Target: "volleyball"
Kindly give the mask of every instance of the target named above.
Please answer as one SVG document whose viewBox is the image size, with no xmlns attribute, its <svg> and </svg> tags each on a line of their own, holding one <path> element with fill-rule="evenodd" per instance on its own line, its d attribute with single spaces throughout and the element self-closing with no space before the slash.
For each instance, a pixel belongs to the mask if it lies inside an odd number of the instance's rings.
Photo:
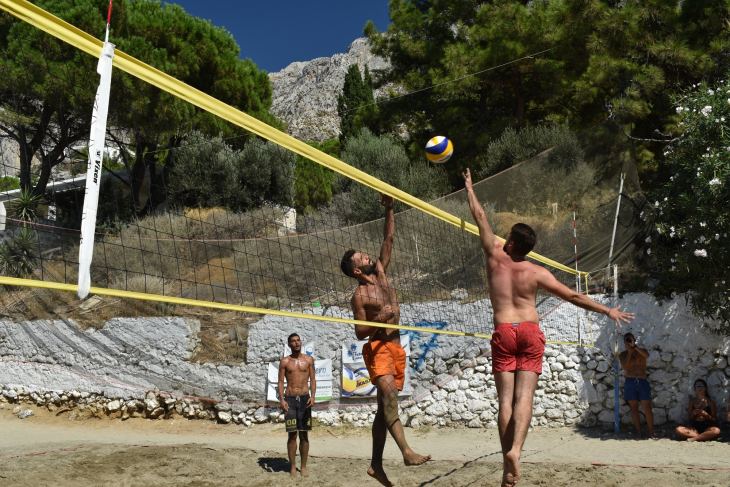
<svg viewBox="0 0 730 487">
<path fill-rule="evenodd" d="M 449 139 L 443 136 L 435 136 L 428 141 L 425 147 L 426 156 L 429 161 L 433 163 L 443 163 L 449 160 L 453 153 L 453 144 Z"/>
</svg>

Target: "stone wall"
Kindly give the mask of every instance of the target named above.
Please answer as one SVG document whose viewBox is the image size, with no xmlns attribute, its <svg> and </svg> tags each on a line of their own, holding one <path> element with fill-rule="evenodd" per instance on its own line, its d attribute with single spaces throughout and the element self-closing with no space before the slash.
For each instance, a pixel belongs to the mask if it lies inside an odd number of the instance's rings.
<svg viewBox="0 0 730 487">
<path fill-rule="evenodd" d="M 355 340 L 350 326 L 267 316 L 250 327 L 247 364 L 231 365 L 196 364 L 188 361 L 197 344 L 198 322 L 179 318 L 111 319 L 103 329 L 81 331 L 73 323 L 62 321 L 42 321 L 19 323 L 0 322 L 0 402 L 29 403 L 55 410 L 68 408 L 90 415 L 165 417 L 180 416 L 246 424 L 282 419 L 275 404 L 265 404 L 266 365 L 279 359 L 286 335 L 296 330 L 305 342 L 314 341 L 316 356 L 333 360 L 334 385 L 340 382 L 342 344 Z M 710 333 L 711 324 L 699 324 L 680 299 L 661 305 L 645 294 L 625 295 L 621 304 L 637 313 L 635 323 L 619 332 L 632 331 L 650 352 L 649 369 L 654 399 L 655 423 L 682 421 L 693 379 L 703 377 L 709 382 L 711 394 L 722 407 L 728 399 L 730 376 L 728 361 L 730 339 Z M 459 425 L 473 427 L 495 427 L 498 402 L 491 367 L 491 351 L 488 342 L 472 338 L 412 334 L 412 396 L 401 400 L 401 418 L 408 425 Z M 536 394 L 533 424 L 546 426 L 610 424 L 613 420 L 613 348 L 617 336 L 614 325 L 600 322 L 593 335 L 595 347 L 548 344 Z M 314 415 L 326 424 L 349 423 L 363 426 L 371 423 L 375 407 L 372 400 L 355 400 L 338 397 L 336 385 L 333 401 L 318 405 Z M 622 405 L 622 420 L 629 422 L 626 405 Z"/>
</svg>

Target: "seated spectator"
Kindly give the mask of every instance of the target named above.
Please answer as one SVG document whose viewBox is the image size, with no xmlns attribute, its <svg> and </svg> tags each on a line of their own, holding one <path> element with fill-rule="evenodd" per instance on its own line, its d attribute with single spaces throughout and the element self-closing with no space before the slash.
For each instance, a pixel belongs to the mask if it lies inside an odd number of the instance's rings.
<svg viewBox="0 0 730 487">
<path fill-rule="evenodd" d="M 675 430 L 680 439 L 685 439 L 688 441 L 707 441 L 716 439 L 720 434 L 720 429 L 717 424 L 717 404 L 710 398 L 707 383 L 702 379 L 697 379 L 694 384 L 694 396 L 691 396 L 688 406 L 688 412 L 690 421 L 689 426 L 679 425 Z"/>
</svg>

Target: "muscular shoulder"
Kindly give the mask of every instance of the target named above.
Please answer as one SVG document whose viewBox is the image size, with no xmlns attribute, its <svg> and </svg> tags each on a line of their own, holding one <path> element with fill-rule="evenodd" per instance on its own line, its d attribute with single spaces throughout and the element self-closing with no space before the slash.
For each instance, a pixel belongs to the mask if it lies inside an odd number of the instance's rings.
<svg viewBox="0 0 730 487">
<path fill-rule="evenodd" d="M 363 296 L 361 289 L 361 286 L 358 286 L 358 287 L 354 292 L 351 298 L 351 304 L 353 308 L 354 308 L 362 304 Z"/>
<path fill-rule="evenodd" d="M 282 358 L 280 362 L 280 368 L 286 368 L 289 362 L 289 358 L 290 357 L 286 356 Z"/>
</svg>

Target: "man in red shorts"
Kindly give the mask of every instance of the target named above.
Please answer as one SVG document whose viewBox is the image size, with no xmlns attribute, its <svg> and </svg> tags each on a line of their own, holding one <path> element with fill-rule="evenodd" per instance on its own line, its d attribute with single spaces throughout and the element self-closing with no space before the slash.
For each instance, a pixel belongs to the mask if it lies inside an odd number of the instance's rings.
<svg viewBox="0 0 730 487">
<path fill-rule="evenodd" d="M 363 348 L 363 356 L 372 382 L 377 388 L 377 409 L 372 428 L 372 461 L 367 473 L 385 486 L 393 486 L 383 469 L 382 458 L 388 430 L 396 442 L 403 456 L 404 463 L 408 466 L 421 465 L 432 457 L 417 454 L 408 446 L 398 412 L 398 391 L 402 390 L 405 378 L 406 356 L 400 342 L 399 329 L 355 325 L 356 337 L 361 340 L 369 337 L 369 341 Z M 395 226 L 392 197 L 382 196 L 382 204 L 386 207 L 384 236 L 379 259 L 374 262 L 367 254 L 350 249 L 342 256 L 341 267 L 343 274 L 358 279 L 358 286 L 353 295 L 351 303 L 355 319 L 380 323 L 395 324 L 399 322 L 399 306 L 395 290 L 390 284 L 386 274 L 390 260 L 393 246 Z"/>
<path fill-rule="evenodd" d="M 526 438 L 532 415 L 533 399 L 542 365 L 545 337 L 538 324 L 538 316 L 535 304 L 537 289 L 541 288 L 554 295 L 582 308 L 607 315 L 618 324 L 632 320 L 634 314 L 604 306 L 562 284 L 547 270 L 526 260 L 526 256 L 536 244 L 536 234 L 528 225 L 520 223 L 514 225 L 505 243 L 500 245 L 473 190 L 470 172 L 468 168 L 464 173 L 465 185 L 470 209 L 479 229 L 482 246 L 486 256 L 489 293 L 493 308 L 495 328 L 491 342 L 493 369 L 499 401 L 498 426 L 503 455 L 503 473 L 502 486 L 515 486 L 520 477 L 519 462 L 522 448 Z"/>
</svg>

